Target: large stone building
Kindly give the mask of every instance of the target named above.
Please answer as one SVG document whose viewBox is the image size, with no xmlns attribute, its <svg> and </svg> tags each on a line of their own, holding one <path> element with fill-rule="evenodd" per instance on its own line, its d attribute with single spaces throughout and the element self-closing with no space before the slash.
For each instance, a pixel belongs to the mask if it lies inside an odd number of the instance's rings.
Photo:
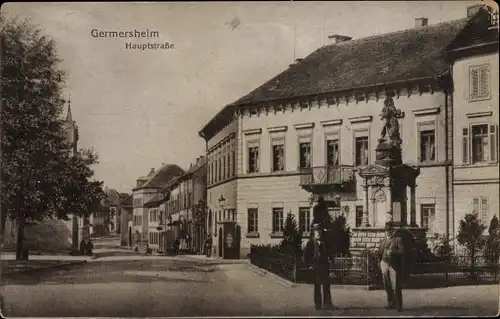
<svg viewBox="0 0 500 319">
<path fill-rule="evenodd" d="M 424 227 L 429 235 L 436 232 L 452 236 L 456 233 L 459 219 L 474 209 L 482 209 L 485 223 L 498 211 L 498 145 L 497 130 L 498 116 L 498 31 L 491 32 L 491 16 L 484 10 L 476 10 L 463 19 L 432 25 L 424 18 L 415 19 L 415 26 L 411 29 L 354 40 L 347 36 L 331 35 L 333 43 L 320 48 L 269 81 L 235 102 L 226 106 L 198 132 L 207 142 L 207 196 L 209 211 L 209 228 L 215 236 L 221 235 L 222 221 L 233 220 L 241 229 L 240 255 L 246 256 L 251 244 L 276 244 L 283 238 L 282 229 L 287 213 L 295 215 L 304 234 L 308 234 L 313 201 L 309 187 L 316 182 L 327 187 L 326 198 L 333 213 L 345 215 L 351 228 L 382 227 L 386 219 L 387 207 L 377 194 L 369 194 L 358 175 L 359 170 L 374 163 L 376 146 L 383 127 L 379 117 L 385 99 L 389 98 L 405 115 L 399 119 L 404 163 L 420 169 L 416 188 L 408 189 L 406 197 L 412 199 L 414 210 L 401 212 L 405 224 Z M 214 240 L 215 253 L 219 255 L 223 246 L 221 238 Z M 467 145 L 465 166 L 462 160 L 462 145 Z M 472 190 L 471 184 L 479 185 L 477 190 Z"/>
</svg>

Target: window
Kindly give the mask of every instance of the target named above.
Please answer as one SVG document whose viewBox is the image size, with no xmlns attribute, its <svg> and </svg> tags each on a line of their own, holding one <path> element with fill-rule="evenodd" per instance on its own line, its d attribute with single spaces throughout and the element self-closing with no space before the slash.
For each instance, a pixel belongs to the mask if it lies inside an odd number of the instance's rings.
<svg viewBox="0 0 500 319">
<path fill-rule="evenodd" d="M 216 180 L 221 181 L 222 179 L 222 159 L 219 155 L 218 164 L 218 179 Z"/>
<path fill-rule="evenodd" d="M 470 68 L 470 100 L 490 98 L 490 67 L 487 65 L 483 65 L 481 66 L 474 66 Z"/>
<path fill-rule="evenodd" d="M 142 202 L 141 204 L 141 200 L 140 198 L 138 199 L 134 199 L 133 201 L 134 205 L 132 206 L 136 207 L 141 206 Z"/>
<path fill-rule="evenodd" d="M 338 166 L 339 164 L 339 139 L 334 139 L 330 140 L 327 140 L 327 166 Z"/>
<path fill-rule="evenodd" d="M 311 166 L 311 143 L 309 142 L 303 142 L 299 144 L 299 162 L 300 168 L 310 168 Z"/>
<path fill-rule="evenodd" d="M 463 151 L 462 155 L 464 164 L 487 163 L 496 163 L 498 160 L 498 125 L 488 125 L 484 124 L 482 125 L 473 125 L 468 128 L 467 127 L 462 129 L 463 140 L 462 145 Z"/>
<path fill-rule="evenodd" d="M 355 211 L 356 215 L 355 216 L 355 225 L 356 227 L 360 227 L 362 225 L 363 215 L 363 206 L 361 205 L 357 205 Z"/>
<path fill-rule="evenodd" d="M 283 231 L 283 220 L 284 222 L 283 215 L 283 208 L 273 208 L 272 211 L 272 229 L 273 233 L 279 233 Z"/>
<path fill-rule="evenodd" d="M 236 174 L 236 152 L 234 149 L 232 152 L 232 176 L 235 176 Z"/>
<path fill-rule="evenodd" d="M 273 152 L 273 166 L 272 168 L 273 172 L 280 171 L 284 171 L 285 167 L 284 166 L 284 146 L 285 145 L 282 144 L 278 145 L 274 145 L 272 146 Z"/>
<path fill-rule="evenodd" d="M 259 171 L 259 147 L 250 147 L 248 150 L 248 172 L 250 173 L 254 173 Z"/>
<path fill-rule="evenodd" d="M 300 207 L 299 210 L 299 228 L 302 233 L 305 233 L 310 232 L 310 222 L 311 224 L 310 217 L 310 208 L 308 207 Z"/>
<path fill-rule="evenodd" d="M 152 222 L 156 222 L 158 221 L 157 214 L 158 210 L 156 209 L 150 209 L 149 212 L 149 221 Z"/>
<path fill-rule="evenodd" d="M 435 204 L 422 204 L 421 207 L 421 226 L 424 228 L 432 229 L 433 227 L 434 220 L 435 216 Z"/>
<path fill-rule="evenodd" d="M 258 209 L 256 208 L 249 208 L 247 212 L 248 214 L 248 227 L 247 232 L 250 233 L 258 233 Z"/>
<path fill-rule="evenodd" d="M 209 168 L 209 183 L 212 184 L 213 182 L 214 167 L 214 163 L 212 162 L 211 161 Z"/>
<path fill-rule="evenodd" d="M 488 125 L 476 125 L 472 127 L 472 163 L 479 163 L 488 162 Z"/>
<path fill-rule="evenodd" d="M 363 136 L 361 137 L 356 137 L 355 140 L 355 166 L 368 165 L 368 138 L 367 136 Z"/>
<path fill-rule="evenodd" d="M 227 172 L 226 167 L 226 154 L 223 154 L 222 161 L 222 179 L 225 179 L 226 177 Z"/>
<path fill-rule="evenodd" d="M 488 201 L 488 197 L 477 197 L 473 198 L 473 212 L 478 214 L 479 219 L 485 226 L 489 226 L 489 212 Z"/>
<path fill-rule="evenodd" d="M 420 162 L 429 162 L 434 161 L 436 160 L 435 155 L 435 130 L 433 129 L 425 129 L 427 130 L 422 130 L 419 132 L 420 142 Z"/>
</svg>

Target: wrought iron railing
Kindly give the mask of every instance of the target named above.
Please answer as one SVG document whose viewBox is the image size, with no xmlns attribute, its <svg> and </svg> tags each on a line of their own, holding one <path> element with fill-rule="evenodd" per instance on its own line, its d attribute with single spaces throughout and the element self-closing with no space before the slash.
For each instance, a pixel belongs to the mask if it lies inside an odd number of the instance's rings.
<svg viewBox="0 0 500 319">
<path fill-rule="evenodd" d="M 486 262 L 483 256 L 477 256 L 472 264 L 469 256 L 456 256 L 448 262 L 417 262 L 411 270 L 404 282 L 406 287 L 421 287 L 460 285 L 483 283 L 498 283 L 500 276 L 500 266 L 496 263 Z M 382 288 L 382 278 L 378 261 L 376 256 L 370 254 L 357 257 L 336 257 L 330 265 L 330 279 L 332 284 L 349 285 L 359 285 Z M 265 269 L 293 282 L 311 283 L 313 279 L 309 266 L 302 263 L 299 259 L 269 250 L 269 251 L 254 252 L 249 255 L 251 263 L 261 268 Z"/>
<path fill-rule="evenodd" d="M 300 171 L 301 175 L 300 184 L 303 185 L 320 185 L 337 184 L 341 184 L 350 183 L 354 181 L 355 174 L 354 173 L 354 167 L 347 165 L 336 165 L 334 166 L 319 166 L 308 168 L 301 168 Z"/>
</svg>

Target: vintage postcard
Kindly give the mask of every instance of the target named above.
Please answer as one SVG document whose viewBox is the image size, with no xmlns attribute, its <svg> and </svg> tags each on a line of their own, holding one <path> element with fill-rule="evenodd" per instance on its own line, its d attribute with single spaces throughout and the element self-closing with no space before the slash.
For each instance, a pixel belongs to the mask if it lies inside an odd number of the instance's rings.
<svg viewBox="0 0 500 319">
<path fill-rule="evenodd" d="M 499 202 L 499 38 L 498 5 L 491 1 L 295 1 L 289 2 L 194 2 L 4 3 L 0 13 L 0 226 L 0 308 L 4 317 L 265 317 L 494 316 L 499 314 L 500 247 Z"/>
</svg>

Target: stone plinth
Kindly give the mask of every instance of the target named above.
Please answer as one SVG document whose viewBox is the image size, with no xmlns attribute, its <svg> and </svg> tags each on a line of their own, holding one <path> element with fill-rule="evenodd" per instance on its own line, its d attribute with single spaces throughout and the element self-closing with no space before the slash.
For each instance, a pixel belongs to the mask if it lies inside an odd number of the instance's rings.
<svg viewBox="0 0 500 319">
<path fill-rule="evenodd" d="M 353 228 L 351 232 L 350 246 L 351 254 L 354 256 L 359 256 L 363 251 L 368 249 L 371 250 L 378 249 L 380 243 L 385 236 L 385 232 L 384 228 L 376 227 L 360 227 L 356 228 Z"/>
<path fill-rule="evenodd" d="M 375 163 L 379 165 L 386 166 L 391 166 L 398 165 L 402 164 L 402 153 L 401 148 L 397 145 L 385 142 L 380 142 L 375 149 L 376 153 L 376 159 Z"/>
<path fill-rule="evenodd" d="M 358 227 L 352 229 L 351 233 L 350 246 L 351 256 L 358 256 L 364 251 L 368 249 L 370 250 L 374 250 L 379 248 L 380 243 L 385 236 L 385 229 L 382 227 Z M 427 229 L 418 227 L 402 227 L 396 228 L 396 232 L 403 230 L 409 231 L 412 235 L 415 242 L 415 249 L 419 246 L 418 242 L 424 241 L 425 243 L 426 237 L 426 233 Z"/>
</svg>

